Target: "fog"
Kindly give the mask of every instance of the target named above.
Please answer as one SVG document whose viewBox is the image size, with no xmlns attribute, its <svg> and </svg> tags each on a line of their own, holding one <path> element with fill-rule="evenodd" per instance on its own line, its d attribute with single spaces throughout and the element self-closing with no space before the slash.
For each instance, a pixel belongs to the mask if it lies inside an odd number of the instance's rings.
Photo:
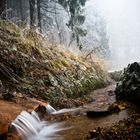
<svg viewBox="0 0 140 140">
<path fill-rule="evenodd" d="M 129 63 L 135 61 L 140 61 L 140 0 L 89 0 L 86 5 L 86 9 L 88 9 L 88 11 L 93 11 L 91 10 L 96 9 L 106 21 L 107 25 L 107 32 L 109 36 L 109 41 L 111 53 L 110 62 L 110 69 L 114 70 L 123 68 L 124 67 Z M 91 16 L 89 12 L 87 16 Z"/>
</svg>

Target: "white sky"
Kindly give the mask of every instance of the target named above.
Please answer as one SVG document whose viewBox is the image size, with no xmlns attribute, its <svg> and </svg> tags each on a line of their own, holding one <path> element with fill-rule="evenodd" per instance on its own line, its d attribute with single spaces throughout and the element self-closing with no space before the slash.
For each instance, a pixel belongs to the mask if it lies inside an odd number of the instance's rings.
<svg viewBox="0 0 140 140">
<path fill-rule="evenodd" d="M 140 62 L 140 0 L 89 0 L 87 3 L 86 7 L 92 11 L 93 8 L 98 10 L 102 16 L 106 19 L 107 23 L 107 29 L 110 39 L 110 46 L 112 54 L 112 58 L 113 62 L 112 67 L 114 69 L 118 69 L 127 65 L 129 62 L 138 61 Z"/>
</svg>

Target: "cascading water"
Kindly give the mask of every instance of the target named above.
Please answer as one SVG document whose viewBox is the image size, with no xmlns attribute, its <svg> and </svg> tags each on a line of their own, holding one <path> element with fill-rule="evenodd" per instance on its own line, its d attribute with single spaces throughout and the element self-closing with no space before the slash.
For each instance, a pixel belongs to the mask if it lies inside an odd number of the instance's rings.
<svg viewBox="0 0 140 140">
<path fill-rule="evenodd" d="M 12 126 L 14 126 L 22 139 L 25 140 L 60 140 L 64 138 L 56 133 L 58 133 L 60 131 L 67 129 L 67 128 L 63 126 L 63 123 L 50 123 L 46 121 L 41 121 L 39 117 L 39 116 L 36 111 L 32 111 L 31 114 L 25 111 L 22 111 L 12 123 Z M 48 114 L 56 113 L 57 112 L 53 107 L 48 104 L 46 107 Z"/>
</svg>

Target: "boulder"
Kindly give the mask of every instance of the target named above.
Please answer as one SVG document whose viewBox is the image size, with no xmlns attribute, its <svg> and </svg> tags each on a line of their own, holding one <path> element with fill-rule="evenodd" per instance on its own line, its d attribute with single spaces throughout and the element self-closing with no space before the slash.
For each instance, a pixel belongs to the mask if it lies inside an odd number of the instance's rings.
<svg viewBox="0 0 140 140">
<path fill-rule="evenodd" d="M 132 101 L 130 102 L 139 103 L 140 101 L 140 63 L 135 62 L 133 63 L 128 65 L 128 67 L 124 69 L 123 76 L 122 74 L 121 80 L 117 85 L 115 92 L 116 94 L 116 98 L 119 100 Z"/>
</svg>

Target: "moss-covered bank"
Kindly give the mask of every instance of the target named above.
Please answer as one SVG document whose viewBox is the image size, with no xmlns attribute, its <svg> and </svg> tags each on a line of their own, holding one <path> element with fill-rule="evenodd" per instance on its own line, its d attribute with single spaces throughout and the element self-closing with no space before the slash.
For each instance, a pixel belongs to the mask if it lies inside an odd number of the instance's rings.
<svg viewBox="0 0 140 140">
<path fill-rule="evenodd" d="M 70 52 L 65 50 L 58 47 L 50 47 L 45 38 L 41 34 L 37 34 L 35 31 L 27 30 L 22 30 L 18 27 L 12 23 L 5 21 L 0 21 L 0 79 L 4 87 L 9 90 L 24 93 L 36 97 L 47 100 L 53 104 L 55 104 L 59 102 L 61 98 L 73 98 L 85 95 L 88 91 L 104 86 L 107 82 L 107 74 L 101 68 L 99 63 L 95 62 L 92 60 L 85 60 L 84 58 L 75 55 Z"/>
</svg>

